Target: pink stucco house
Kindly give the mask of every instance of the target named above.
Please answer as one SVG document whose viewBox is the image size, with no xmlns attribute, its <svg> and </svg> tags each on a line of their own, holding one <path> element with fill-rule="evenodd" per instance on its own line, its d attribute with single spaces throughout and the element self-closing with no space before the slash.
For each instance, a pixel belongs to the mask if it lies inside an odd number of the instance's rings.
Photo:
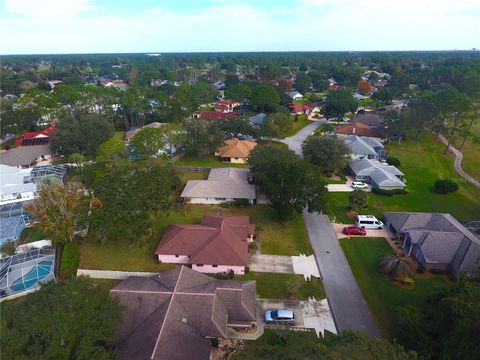
<svg viewBox="0 0 480 360">
<path fill-rule="evenodd" d="M 232 271 L 236 274 L 245 274 L 245 268 L 249 263 L 248 248 L 255 235 L 255 226 L 249 223 L 249 216 L 204 216 L 199 224 L 175 224 L 169 226 L 160 241 L 155 252 L 160 262 L 167 263 L 190 264 L 193 270 L 205 273 L 222 273 Z"/>
</svg>

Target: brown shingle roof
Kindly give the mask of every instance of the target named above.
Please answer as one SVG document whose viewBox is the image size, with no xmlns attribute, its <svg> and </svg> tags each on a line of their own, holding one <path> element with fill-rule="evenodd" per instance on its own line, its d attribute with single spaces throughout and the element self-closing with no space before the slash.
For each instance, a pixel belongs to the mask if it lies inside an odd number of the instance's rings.
<svg viewBox="0 0 480 360">
<path fill-rule="evenodd" d="M 364 136 L 372 137 L 383 138 L 384 136 L 380 131 L 367 125 L 358 122 L 353 124 L 348 124 L 337 126 L 336 131 L 337 134 L 351 135 Z"/>
<path fill-rule="evenodd" d="M 252 150 L 257 146 L 257 142 L 245 140 L 240 140 L 236 138 L 232 138 L 225 141 L 224 145 L 218 149 L 221 157 L 226 158 L 247 158 Z"/>
<path fill-rule="evenodd" d="M 221 338 L 226 336 L 227 321 L 256 321 L 256 289 L 254 281 L 244 282 L 232 280 L 217 280 L 185 267 L 180 267 L 150 278 L 130 277 L 113 288 L 110 292 L 125 308 L 122 325 L 119 332 L 118 347 L 118 359 L 136 359 L 181 360 L 185 359 L 200 360 L 208 360 L 210 349 L 210 342 L 206 337 Z"/>
<path fill-rule="evenodd" d="M 176 224 L 169 226 L 156 249 L 155 254 L 160 255 L 188 255 L 190 264 L 228 265 L 235 266 L 248 266 L 249 261 L 248 254 L 248 244 L 247 239 L 248 235 L 253 235 L 254 227 L 251 223 L 250 225 L 248 216 L 230 216 L 226 217 L 218 216 L 204 216 L 200 224 L 184 224 L 180 225 Z"/>
</svg>

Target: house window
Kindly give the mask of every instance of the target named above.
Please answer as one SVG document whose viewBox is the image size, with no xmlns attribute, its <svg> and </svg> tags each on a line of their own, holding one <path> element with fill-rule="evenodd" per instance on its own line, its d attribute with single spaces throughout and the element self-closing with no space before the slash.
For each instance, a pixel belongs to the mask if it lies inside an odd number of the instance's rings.
<svg viewBox="0 0 480 360">
<path fill-rule="evenodd" d="M 176 258 L 180 257 L 178 256 L 180 255 L 175 255 Z"/>
<path fill-rule="evenodd" d="M 225 201 L 226 199 L 227 198 L 222 198 L 218 197 L 220 198 L 215 198 L 216 201 Z"/>
<path fill-rule="evenodd" d="M 196 264 L 197 267 L 203 267 L 203 264 Z"/>
<path fill-rule="evenodd" d="M 216 264 L 213 265 L 211 266 L 215 268 L 218 267 L 218 265 L 214 265 Z"/>
</svg>

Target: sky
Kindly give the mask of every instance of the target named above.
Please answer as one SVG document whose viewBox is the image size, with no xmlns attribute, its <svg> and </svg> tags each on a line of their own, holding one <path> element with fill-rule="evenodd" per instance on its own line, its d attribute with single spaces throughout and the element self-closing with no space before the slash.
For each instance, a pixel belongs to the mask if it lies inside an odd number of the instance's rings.
<svg viewBox="0 0 480 360">
<path fill-rule="evenodd" d="M 118 53 L 141 52 L 211 52 L 234 51 L 358 51 L 381 50 L 465 50 L 480 47 L 480 0 L 199 0 L 0 0 L 0 54 Z"/>
</svg>

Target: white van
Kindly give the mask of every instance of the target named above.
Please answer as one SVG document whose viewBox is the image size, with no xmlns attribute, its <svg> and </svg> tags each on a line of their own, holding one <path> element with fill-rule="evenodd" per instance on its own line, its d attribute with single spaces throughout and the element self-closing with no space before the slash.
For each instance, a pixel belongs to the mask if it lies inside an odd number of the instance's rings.
<svg viewBox="0 0 480 360">
<path fill-rule="evenodd" d="M 357 215 L 355 224 L 359 227 L 361 228 L 372 229 L 382 229 L 384 225 L 383 222 L 379 221 L 375 216 L 369 215 Z"/>
</svg>

